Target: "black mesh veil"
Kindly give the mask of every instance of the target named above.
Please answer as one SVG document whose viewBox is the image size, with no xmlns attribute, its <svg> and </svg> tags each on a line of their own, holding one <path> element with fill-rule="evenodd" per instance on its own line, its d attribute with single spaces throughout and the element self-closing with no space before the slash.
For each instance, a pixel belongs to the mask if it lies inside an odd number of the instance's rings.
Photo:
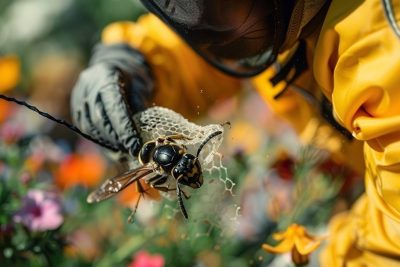
<svg viewBox="0 0 400 267">
<path fill-rule="evenodd" d="M 252 76 L 261 72 L 275 61 L 280 48 L 286 36 L 287 20 L 284 10 L 291 10 L 293 1 L 285 1 L 285 8 L 279 0 L 150 0 L 142 0 L 143 4 L 172 28 L 196 51 L 209 62 L 221 70 L 231 75 L 244 77 Z"/>
</svg>

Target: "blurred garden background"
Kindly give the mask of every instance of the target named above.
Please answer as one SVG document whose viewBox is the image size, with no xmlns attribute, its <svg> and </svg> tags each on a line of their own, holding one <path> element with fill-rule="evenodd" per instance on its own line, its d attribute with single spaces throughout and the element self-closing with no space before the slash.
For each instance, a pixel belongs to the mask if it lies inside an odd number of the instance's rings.
<svg viewBox="0 0 400 267">
<path fill-rule="evenodd" d="M 156 267 L 169 266 L 179 267 L 194 266 L 201 267 L 292 266 L 290 254 L 271 254 L 262 248 L 263 244 L 275 245 L 272 234 L 294 224 L 303 225 L 315 236 L 324 236 L 329 218 L 335 213 L 347 209 L 362 190 L 358 174 L 337 162 L 328 152 L 311 146 L 303 146 L 289 127 L 273 115 L 256 93 L 248 86 L 239 95 L 221 103 L 206 113 L 198 113 L 198 124 L 231 122 L 231 128 L 226 130 L 223 147 L 219 151 L 232 184 L 224 184 L 217 176 L 186 202 L 190 218 L 187 222 L 180 213 L 176 201 L 153 195 L 141 200 L 134 223 L 128 223 L 127 218 L 138 196 L 132 187 L 116 198 L 99 204 L 86 204 L 86 196 L 102 181 L 124 170 L 121 165 L 107 157 L 102 149 L 96 145 L 22 107 L 0 100 L 0 266 L 102 266 Z M 59 1 L 37 0 L 0 0 L 0 93 L 26 100 L 53 116 L 71 121 L 69 113 L 69 99 L 72 88 L 80 72 L 87 65 L 93 46 L 99 41 L 101 30 L 112 21 L 134 20 L 146 11 L 137 0 L 67 0 Z M 311 256 L 310 266 L 314 264 L 317 253 Z"/>
</svg>

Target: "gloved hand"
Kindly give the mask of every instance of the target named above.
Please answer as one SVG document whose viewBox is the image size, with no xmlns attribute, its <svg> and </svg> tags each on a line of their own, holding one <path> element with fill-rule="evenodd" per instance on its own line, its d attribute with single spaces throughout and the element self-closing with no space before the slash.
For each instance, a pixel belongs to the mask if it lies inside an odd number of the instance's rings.
<svg viewBox="0 0 400 267">
<path fill-rule="evenodd" d="M 136 50 L 124 44 L 119 44 L 110 46 L 98 45 L 88 68 L 82 72 L 72 92 L 71 103 L 71 108 L 73 120 L 75 124 L 80 130 L 96 139 L 131 155 L 137 155 L 142 145 L 138 130 L 131 118 L 133 114 L 146 108 L 153 92 L 153 82 L 149 67 L 146 63 L 144 57 Z"/>
</svg>

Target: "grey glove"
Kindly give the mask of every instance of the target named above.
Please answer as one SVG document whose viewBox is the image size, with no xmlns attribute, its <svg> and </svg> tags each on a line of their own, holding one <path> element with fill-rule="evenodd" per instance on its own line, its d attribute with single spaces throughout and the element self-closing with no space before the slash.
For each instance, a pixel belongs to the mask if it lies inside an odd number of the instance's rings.
<svg viewBox="0 0 400 267">
<path fill-rule="evenodd" d="M 137 128 L 131 119 L 133 114 L 147 107 L 153 92 L 153 82 L 149 68 L 140 52 L 124 44 L 107 46 L 103 45 L 98 45 L 88 68 L 82 72 L 72 92 L 71 103 L 72 116 L 75 124 L 79 128 L 85 133 L 100 141 L 121 151 L 129 153 L 132 155 L 137 155 L 142 145 L 140 135 Z"/>
</svg>

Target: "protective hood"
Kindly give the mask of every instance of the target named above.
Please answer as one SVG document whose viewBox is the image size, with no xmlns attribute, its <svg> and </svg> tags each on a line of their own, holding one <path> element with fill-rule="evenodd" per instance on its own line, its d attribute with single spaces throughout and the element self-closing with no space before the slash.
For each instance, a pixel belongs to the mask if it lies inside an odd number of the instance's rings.
<svg viewBox="0 0 400 267">
<path fill-rule="evenodd" d="M 304 23 L 304 13 L 309 17 L 310 12 L 304 9 L 307 5 L 298 3 L 311 2 L 323 2 L 327 0 L 302 0 L 298 1 L 292 0 L 281 1 L 276 0 L 147 0 L 141 0 L 149 11 L 155 14 L 174 30 L 200 55 L 213 65 L 224 72 L 235 76 L 246 77 L 253 76 L 261 72 L 274 63 L 284 44 L 293 40 L 287 36 L 298 36 L 298 31 Z M 295 6 L 297 11 L 295 19 L 291 18 Z"/>
</svg>

